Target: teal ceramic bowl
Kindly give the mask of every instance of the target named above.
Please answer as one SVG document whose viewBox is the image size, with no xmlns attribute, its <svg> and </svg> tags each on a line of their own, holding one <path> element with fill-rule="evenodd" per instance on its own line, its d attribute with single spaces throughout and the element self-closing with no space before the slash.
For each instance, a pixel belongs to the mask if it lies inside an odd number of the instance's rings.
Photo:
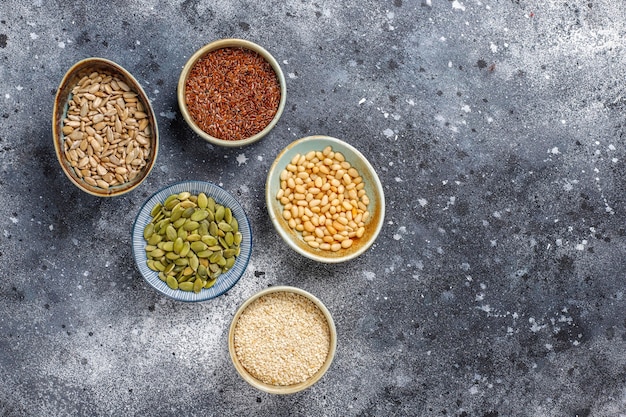
<svg viewBox="0 0 626 417">
<path fill-rule="evenodd" d="M 329 136 L 318 135 L 303 138 L 295 141 L 289 145 L 277 156 L 268 173 L 266 184 L 266 204 L 270 218 L 276 230 L 280 236 L 293 250 L 306 257 L 324 263 L 337 263 L 346 261 L 356 258 L 370 248 L 375 241 L 383 225 L 385 212 L 385 200 L 382 185 L 373 167 L 362 153 L 346 142 Z M 290 227 L 288 220 L 284 217 L 285 205 L 276 197 L 281 187 L 281 173 L 297 154 L 305 155 L 311 151 L 322 151 L 329 145 L 334 152 L 340 152 L 345 158 L 360 174 L 369 202 L 367 209 L 369 216 L 364 226 L 365 230 L 362 236 L 353 240 L 353 244 L 349 247 L 334 251 L 311 247 L 305 240 L 302 233 Z"/>
</svg>

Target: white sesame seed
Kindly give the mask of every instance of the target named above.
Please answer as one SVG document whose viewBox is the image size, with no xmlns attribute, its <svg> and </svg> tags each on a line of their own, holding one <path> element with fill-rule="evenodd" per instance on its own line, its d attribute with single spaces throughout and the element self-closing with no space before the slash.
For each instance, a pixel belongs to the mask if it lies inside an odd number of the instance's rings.
<svg viewBox="0 0 626 417">
<path fill-rule="evenodd" d="M 323 366 L 330 349 L 330 331 L 328 323 L 323 313 L 313 302 L 302 295 L 290 292 L 275 292 L 264 295 L 250 304 L 238 318 L 234 333 L 234 344 L 236 356 L 241 364 L 252 376 L 265 383 L 273 385 L 292 385 L 305 381 L 311 377 Z"/>
</svg>

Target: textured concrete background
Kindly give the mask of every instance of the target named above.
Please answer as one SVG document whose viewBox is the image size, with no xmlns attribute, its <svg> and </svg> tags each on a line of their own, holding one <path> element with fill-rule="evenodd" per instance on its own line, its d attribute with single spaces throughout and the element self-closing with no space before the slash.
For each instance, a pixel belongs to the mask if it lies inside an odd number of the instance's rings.
<svg viewBox="0 0 626 417">
<path fill-rule="evenodd" d="M 94 2 L 3 0 L 0 11 L 0 416 L 128 415 L 267 416 L 626 416 L 626 197 L 625 162 L 626 3 L 612 0 L 561 1 L 489 0 L 203 1 L 125 0 Z M 290 251 L 271 227 L 263 199 L 265 176 L 276 154 L 292 140 L 313 134 L 328 134 L 360 148 L 379 172 L 387 197 L 387 220 L 376 245 L 354 262 L 321 266 Z M 89 56 L 106 57 L 126 67 L 140 82 L 154 104 L 161 134 L 160 153 L 153 172 L 138 189 L 117 199 L 99 199 L 80 192 L 64 177 L 55 158 L 51 134 L 52 105 L 57 86 L 72 63 Z M 131 258 L 130 227 L 142 202 L 161 187 L 185 179 L 209 180 L 236 194 L 251 218 L 255 244 L 250 266 L 229 294 L 202 304 L 186 305 L 162 298 L 144 283 Z M 271 134 L 257 144 L 241 149 L 217 149 L 201 141 L 185 124 L 177 108 L 175 92 L 178 75 L 187 58 L 202 45 L 225 36 L 245 38 L 261 44 L 279 60 L 287 79 L 288 98 L 285 113 Z M 280 398 L 255 391 L 237 376 L 228 356 L 226 334 L 237 305 L 258 290 L 277 283 L 297 286 L 316 294 L 332 311 L 338 328 L 338 351 L 331 369 L 317 385 L 301 393 Z"/>
</svg>

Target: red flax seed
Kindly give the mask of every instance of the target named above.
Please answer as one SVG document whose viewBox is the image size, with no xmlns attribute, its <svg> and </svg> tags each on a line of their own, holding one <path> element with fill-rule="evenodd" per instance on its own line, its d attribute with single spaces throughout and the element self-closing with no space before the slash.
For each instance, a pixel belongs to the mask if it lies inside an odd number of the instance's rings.
<svg viewBox="0 0 626 417">
<path fill-rule="evenodd" d="M 249 49 L 236 47 L 227 47 L 211 51 L 197 61 L 190 71 L 185 87 L 185 97 L 188 109 L 193 119 L 203 131 L 214 137 L 224 140 L 240 140 L 254 135 L 261 131 L 272 121 L 278 110 L 281 95 L 279 81 L 272 67 L 261 55 Z"/>
</svg>

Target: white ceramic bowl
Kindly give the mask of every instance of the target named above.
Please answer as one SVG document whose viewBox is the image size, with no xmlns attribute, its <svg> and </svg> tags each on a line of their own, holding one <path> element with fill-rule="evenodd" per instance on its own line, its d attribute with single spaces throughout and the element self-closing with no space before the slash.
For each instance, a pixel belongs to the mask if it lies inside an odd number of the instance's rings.
<svg viewBox="0 0 626 417">
<path fill-rule="evenodd" d="M 277 156 L 270 169 L 267 177 L 265 195 L 268 212 L 275 229 L 281 237 L 293 250 L 306 257 L 324 263 L 337 263 L 354 259 L 366 251 L 374 242 L 382 228 L 385 212 L 385 201 L 382 185 L 374 169 L 365 157 L 356 148 L 341 140 L 327 136 L 318 135 L 306 137 L 295 141 L 289 145 Z M 281 185 L 280 174 L 297 154 L 304 155 L 311 151 L 321 151 L 328 146 L 331 146 L 333 151 L 342 153 L 347 161 L 358 170 L 365 184 L 364 188 L 370 200 L 368 207 L 370 216 L 365 225 L 365 232 L 362 237 L 355 239 L 351 247 L 334 252 L 311 247 L 305 241 L 301 233 L 291 228 L 283 216 L 284 206 L 276 197 Z"/>
<path fill-rule="evenodd" d="M 170 185 L 153 194 L 143 205 L 137 215 L 132 228 L 132 251 L 138 270 L 149 285 L 158 292 L 165 296 L 175 300 L 187 302 L 197 302 L 209 300 L 225 293 L 236 284 L 246 270 L 252 252 L 252 233 L 247 216 L 239 202 L 229 193 L 220 187 L 211 183 L 202 181 L 185 181 Z M 240 253 L 237 257 L 233 267 L 218 277 L 214 285 L 209 288 L 204 288 L 198 293 L 172 289 L 163 281 L 159 278 L 158 273 L 147 267 L 147 258 L 145 250 L 146 244 L 143 234 L 144 229 L 152 219 L 150 212 L 157 203 L 163 203 L 168 196 L 183 192 L 189 192 L 193 194 L 204 192 L 208 197 L 212 197 L 216 202 L 231 209 L 233 216 L 237 219 L 242 237 L 240 245 Z"/>
</svg>

